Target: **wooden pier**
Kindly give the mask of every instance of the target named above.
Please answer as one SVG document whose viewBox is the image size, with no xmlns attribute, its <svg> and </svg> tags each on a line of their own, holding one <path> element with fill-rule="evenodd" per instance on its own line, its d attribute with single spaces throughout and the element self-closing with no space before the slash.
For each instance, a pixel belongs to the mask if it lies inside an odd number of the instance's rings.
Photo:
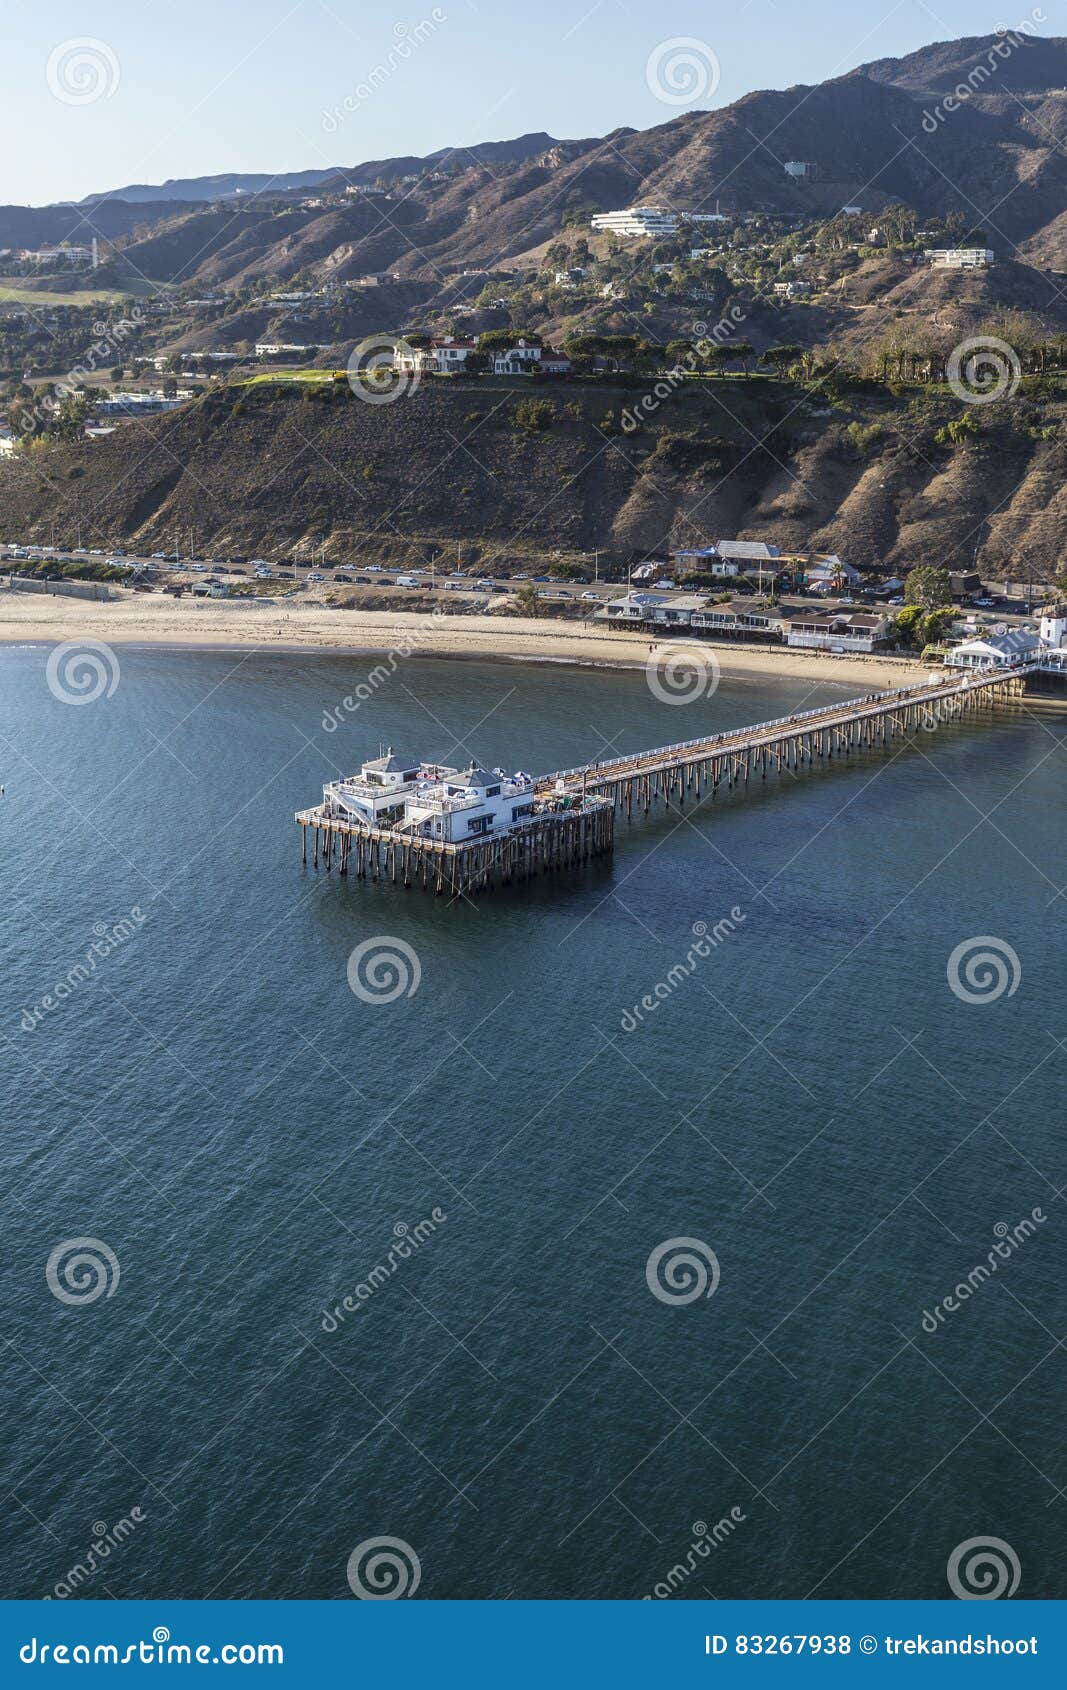
<svg viewBox="0 0 1067 1690">
<path fill-rule="evenodd" d="M 534 784 L 535 814 L 507 832 L 451 842 L 412 832 L 369 826 L 320 805 L 297 813 L 304 863 L 317 867 L 423 889 L 454 899 L 574 867 L 613 851 L 615 812 L 648 814 L 655 803 L 683 805 L 687 794 L 696 802 L 776 773 L 797 776 L 814 765 L 890 747 L 948 722 L 979 718 L 1023 694 L 1034 663 L 1005 669 L 959 672 L 936 684 L 883 692 L 715 735 L 541 776 Z"/>
<path fill-rule="evenodd" d="M 728 790 L 774 771 L 796 773 L 813 764 L 887 746 L 948 721 L 974 717 L 1025 691 L 1029 665 L 1008 669 L 956 672 L 948 682 L 875 694 L 724 733 L 670 745 L 627 757 L 585 765 L 543 777 L 537 784 L 538 794 L 606 793 L 631 819 L 635 805 L 646 815 L 655 801 L 683 803 L 687 791 L 699 799 L 725 784 Z"/>
<path fill-rule="evenodd" d="M 308 837 L 311 833 L 312 866 L 374 880 L 385 879 L 408 888 L 415 885 L 452 898 L 465 897 L 555 871 L 570 869 L 613 850 L 615 806 L 608 800 L 591 796 L 583 806 L 565 809 L 558 805 L 507 833 L 453 843 L 387 829 L 369 828 L 344 818 L 326 815 L 321 807 L 297 813 L 296 819 L 302 830 L 302 862 L 308 863 Z"/>
</svg>

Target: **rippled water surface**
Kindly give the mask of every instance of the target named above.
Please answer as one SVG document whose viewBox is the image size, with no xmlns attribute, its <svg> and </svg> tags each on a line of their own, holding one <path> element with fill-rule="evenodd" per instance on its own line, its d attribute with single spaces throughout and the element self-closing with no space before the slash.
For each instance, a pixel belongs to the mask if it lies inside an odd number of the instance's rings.
<svg viewBox="0 0 1067 1690">
<path fill-rule="evenodd" d="M 370 1538 L 400 1538 L 421 1565 L 420 1597 L 800 1596 L 945 1596 L 948 1556 L 967 1538 L 995 1535 L 1013 1548 L 1025 1596 L 1063 1595 L 1065 1325 L 1063 885 L 1067 716 L 1042 703 L 669 816 L 619 828 L 616 856 L 586 872 L 463 904 L 302 868 L 293 812 L 385 742 L 428 758 L 545 770 L 845 697 L 842 687 L 727 679 L 713 698 L 679 709 L 653 699 L 641 674 L 411 660 L 333 734 L 321 720 L 368 671 L 360 658 L 126 650 L 114 696 L 74 708 L 48 691 L 42 647 L 0 652 L 0 781 L 6 876 L 0 1002 L 4 1084 L 5 1592 L 41 1596 L 69 1578 L 102 1527 L 134 1521 L 78 1595 L 349 1597 L 348 1557 Z M 368 1004 L 346 981 L 352 949 L 377 938 L 410 949 L 412 995 Z M 57 1246 L 92 1239 L 111 1294 L 64 1302 L 45 1276 Z M 653 1252 L 688 1239 L 714 1292 L 681 1303 L 668 1250 L 657 1277 Z M 950 989 L 950 956 L 983 936 L 997 958 Z M 693 962 L 694 924 L 723 924 L 711 953 Z"/>
</svg>

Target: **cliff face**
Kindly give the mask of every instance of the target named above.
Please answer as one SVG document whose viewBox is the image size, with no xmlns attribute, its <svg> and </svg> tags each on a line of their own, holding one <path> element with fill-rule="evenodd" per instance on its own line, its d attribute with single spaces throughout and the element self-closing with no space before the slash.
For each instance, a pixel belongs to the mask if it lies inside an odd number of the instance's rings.
<svg viewBox="0 0 1067 1690">
<path fill-rule="evenodd" d="M 623 433 L 619 422 L 641 391 L 606 385 L 509 389 L 490 382 L 429 382 L 389 406 L 367 406 L 342 387 L 334 399 L 308 399 L 288 389 L 225 389 L 166 416 L 126 425 L 108 438 L 0 460 L 0 534 L 4 540 L 73 540 L 80 521 L 83 545 L 186 549 L 192 530 L 198 553 L 277 554 L 320 547 L 339 560 L 395 558 L 433 547 L 507 561 L 602 550 L 620 560 L 660 554 L 667 546 L 737 536 L 766 540 L 786 550 L 831 550 L 860 566 L 891 568 L 922 561 L 969 566 L 978 546 L 979 566 L 992 576 L 1055 572 L 1067 550 L 1067 444 L 1049 434 L 1067 433 L 1067 403 L 1014 397 L 980 409 L 978 434 L 956 446 L 937 444 L 936 434 L 963 411 L 953 398 L 897 401 L 878 393 L 817 410 L 792 387 L 740 381 L 691 384 L 663 403 L 639 433 Z M 537 428 L 522 406 L 535 397 L 553 408 L 548 427 Z"/>
</svg>

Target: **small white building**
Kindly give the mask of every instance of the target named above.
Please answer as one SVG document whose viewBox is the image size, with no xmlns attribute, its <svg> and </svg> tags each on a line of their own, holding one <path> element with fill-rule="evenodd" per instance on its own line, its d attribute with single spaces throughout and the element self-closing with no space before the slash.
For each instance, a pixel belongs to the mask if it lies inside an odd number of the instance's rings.
<svg viewBox="0 0 1067 1690">
<path fill-rule="evenodd" d="M 325 784 L 322 804 L 328 816 L 350 819 L 362 825 L 452 843 L 514 831 L 535 813 L 533 777 L 521 772 L 490 771 L 473 764 L 463 771 L 396 755 L 391 748 L 385 755 L 364 763 L 358 775 Z"/>
<path fill-rule="evenodd" d="M 994 666 L 1007 666 L 1037 655 L 1039 648 L 1039 637 L 1031 631 L 1019 628 L 981 636 L 963 642 L 946 654 L 945 663 L 950 666 L 964 668 L 982 668 Z"/>
</svg>

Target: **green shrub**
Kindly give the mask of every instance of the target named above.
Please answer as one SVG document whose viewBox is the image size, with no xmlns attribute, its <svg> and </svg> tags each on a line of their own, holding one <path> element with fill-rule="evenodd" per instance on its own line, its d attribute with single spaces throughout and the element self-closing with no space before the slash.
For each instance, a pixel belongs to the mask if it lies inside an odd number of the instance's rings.
<svg viewBox="0 0 1067 1690">
<path fill-rule="evenodd" d="M 513 414 L 515 421 L 521 429 L 527 432 L 540 432 L 549 429 L 556 419 L 556 408 L 547 400 L 527 399 L 517 403 Z"/>
</svg>

